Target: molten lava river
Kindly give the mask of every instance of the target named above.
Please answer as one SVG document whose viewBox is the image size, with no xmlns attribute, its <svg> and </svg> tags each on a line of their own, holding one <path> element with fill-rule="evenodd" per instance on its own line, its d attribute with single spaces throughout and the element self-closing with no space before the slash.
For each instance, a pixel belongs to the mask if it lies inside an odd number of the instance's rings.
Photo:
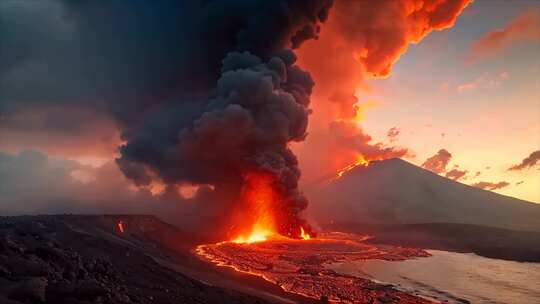
<svg viewBox="0 0 540 304">
<path fill-rule="evenodd" d="M 430 256 L 427 252 L 420 249 L 405 248 L 401 247 L 372 245 L 365 242 L 369 237 L 335 232 L 318 234 L 317 238 L 310 237 L 302 231 L 302 239 L 291 239 L 282 237 L 266 239 L 264 236 L 238 239 L 232 241 L 198 246 L 195 251 L 203 259 L 219 266 L 230 267 L 238 271 L 258 276 L 281 287 L 285 291 L 298 294 L 315 299 L 325 299 L 331 302 L 350 303 L 433 303 L 428 300 L 399 291 L 391 286 L 377 283 L 364 278 L 340 274 L 324 267 L 332 263 L 372 259 L 395 260 L 403 260 L 411 258 Z"/>
</svg>

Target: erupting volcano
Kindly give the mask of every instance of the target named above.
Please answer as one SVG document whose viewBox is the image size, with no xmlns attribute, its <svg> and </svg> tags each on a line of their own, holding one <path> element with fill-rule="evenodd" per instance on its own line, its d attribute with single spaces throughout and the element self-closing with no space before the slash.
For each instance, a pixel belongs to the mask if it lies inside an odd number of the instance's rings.
<svg viewBox="0 0 540 304">
<path fill-rule="evenodd" d="M 489 278 L 492 282 L 478 281 L 481 286 L 516 286 L 540 300 L 537 290 L 488 272 L 493 269 L 516 269 L 510 277 L 535 277 L 516 265 L 489 268 L 475 258 L 498 258 L 532 263 L 539 261 L 540 226 L 540 207 L 505 196 L 521 191 L 529 197 L 537 193 L 540 152 L 530 139 L 538 129 L 538 118 L 522 106 L 537 100 L 537 67 L 540 17 L 537 5 L 502 5 L 470 0 L 171 0 L 89 1 L 48 0 L 32 1 L 0 0 L 0 303 L 72 304 L 77 303 L 128 304 L 217 303 L 386 303 L 425 304 L 435 302 L 469 303 L 481 298 L 495 303 L 490 294 L 475 295 L 478 290 L 453 289 L 454 283 Z M 511 138 L 520 138 L 519 146 L 506 147 Z M 455 22 L 470 4 L 476 7 Z M 467 269 L 487 271 L 472 277 Z M 509 160 L 507 156 L 519 153 L 526 157 Z M 487 61 L 505 55 L 496 65 Z M 496 23 L 501 28 L 481 33 Z"/>
<path fill-rule="evenodd" d="M 312 233 L 309 227 L 305 222 L 294 215 L 295 210 L 288 209 L 289 204 L 275 180 L 275 177 L 265 172 L 252 172 L 244 175 L 244 183 L 240 195 L 240 202 L 237 204 L 238 210 L 233 219 L 233 225 L 231 228 L 232 242 L 237 243 L 250 243 L 283 237 L 307 239 Z"/>
</svg>

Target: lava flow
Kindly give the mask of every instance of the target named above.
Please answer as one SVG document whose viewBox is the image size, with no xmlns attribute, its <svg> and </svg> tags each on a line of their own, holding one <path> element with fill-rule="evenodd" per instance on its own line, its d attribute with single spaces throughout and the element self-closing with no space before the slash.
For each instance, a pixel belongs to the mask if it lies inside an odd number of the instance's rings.
<svg viewBox="0 0 540 304">
<path fill-rule="evenodd" d="M 370 259 L 378 259 L 398 261 L 410 258 L 430 256 L 427 252 L 420 249 L 386 246 L 377 246 L 364 242 L 370 237 L 336 232 L 322 234 L 317 238 L 308 240 L 283 238 L 250 243 L 223 242 L 215 244 L 200 245 L 196 247 L 195 251 L 202 259 L 222 267 L 229 267 L 237 271 L 260 277 L 267 281 L 277 285 L 285 291 L 316 299 L 326 299 L 331 302 L 348 303 L 375 303 L 384 298 L 386 303 L 433 303 L 428 300 L 410 295 L 385 285 L 375 283 L 367 279 L 337 273 L 329 268 L 330 264 Z"/>
</svg>

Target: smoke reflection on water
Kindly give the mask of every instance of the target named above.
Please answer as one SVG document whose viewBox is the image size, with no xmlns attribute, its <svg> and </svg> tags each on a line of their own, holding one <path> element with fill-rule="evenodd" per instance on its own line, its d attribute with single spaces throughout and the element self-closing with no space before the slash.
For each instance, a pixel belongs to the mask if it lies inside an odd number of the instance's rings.
<svg viewBox="0 0 540 304">
<path fill-rule="evenodd" d="M 431 257 L 413 259 L 404 261 L 367 260 L 332 264 L 327 267 L 340 273 L 369 278 L 373 280 L 394 284 L 398 288 L 411 293 L 453 303 L 494 303 L 540 303 L 540 263 L 524 263 L 487 258 L 472 254 L 457 253 L 433 250 L 429 250 Z"/>
</svg>

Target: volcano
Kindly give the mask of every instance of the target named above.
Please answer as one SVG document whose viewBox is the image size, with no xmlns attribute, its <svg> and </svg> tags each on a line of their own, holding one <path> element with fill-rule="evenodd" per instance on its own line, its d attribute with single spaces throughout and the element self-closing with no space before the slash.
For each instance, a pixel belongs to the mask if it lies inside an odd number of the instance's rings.
<svg viewBox="0 0 540 304">
<path fill-rule="evenodd" d="M 394 158 L 380 161 L 372 161 L 368 166 L 360 165 L 348 170 L 338 177 L 328 177 L 306 187 L 307 194 L 312 202 L 311 211 L 320 222 L 350 222 L 370 224 L 405 224 L 438 223 L 468 224 L 514 230 L 540 232 L 540 205 L 472 187 L 446 178 L 421 168 L 401 159 Z"/>
</svg>

